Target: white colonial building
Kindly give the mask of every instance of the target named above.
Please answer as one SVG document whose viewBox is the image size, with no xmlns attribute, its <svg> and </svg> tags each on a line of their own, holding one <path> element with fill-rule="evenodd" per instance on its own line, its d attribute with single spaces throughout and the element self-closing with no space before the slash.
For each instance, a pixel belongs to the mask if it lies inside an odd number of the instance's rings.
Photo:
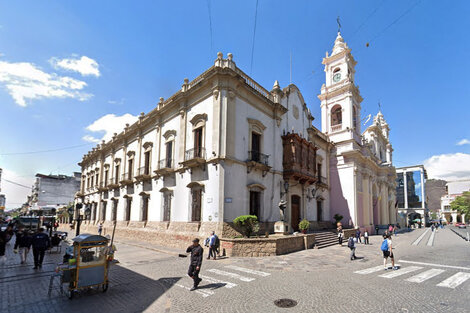
<svg viewBox="0 0 470 313">
<path fill-rule="evenodd" d="M 362 99 L 354 82 L 354 60 L 348 48 L 339 34 L 332 55 L 324 58 L 326 81 L 320 96 L 322 111 L 322 131 L 312 125 L 313 118 L 298 88 L 292 84 L 282 89 L 276 80 L 271 91 L 266 90 L 237 67 L 230 52 L 225 60 L 220 52 L 214 65 L 192 81 L 185 79 L 181 89 L 165 101 L 162 97 L 155 109 L 146 114 L 142 113 L 137 122 L 126 126 L 123 132 L 115 135 L 110 142 L 103 142 L 83 157 L 81 190 L 77 195 L 77 201 L 84 204 L 80 213 L 90 226 L 104 220 L 105 224 L 117 223 L 117 231 L 154 239 L 170 245 L 178 245 L 178 241 L 186 242 L 192 236 L 205 236 L 213 229 L 223 236 L 233 234 L 231 223 L 237 216 L 247 214 L 257 215 L 263 230 L 272 232 L 274 223 L 280 219 L 279 203 L 282 199 L 288 201 L 285 215 L 290 231 L 296 231 L 300 220 L 304 218 L 312 221 L 312 229 L 333 227 L 333 214 L 340 213 L 354 225 L 367 228 L 377 224 L 387 224 L 395 221 L 395 171 L 392 165 L 392 150 L 388 137 L 389 128 L 380 112 L 362 135 L 360 128 L 360 104 Z"/>
<path fill-rule="evenodd" d="M 462 214 L 456 211 L 451 209 L 451 204 L 457 197 L 462 195 L 465 192 L 470 192 L 470 180 L 458 180 L 456 181 L 450 181 L 446 183 L 446 194 L 441 197 L 441 208 L 439 214 L 441 220 L 448 223 L 466 222 L 465 214 Z"/>
</svg>

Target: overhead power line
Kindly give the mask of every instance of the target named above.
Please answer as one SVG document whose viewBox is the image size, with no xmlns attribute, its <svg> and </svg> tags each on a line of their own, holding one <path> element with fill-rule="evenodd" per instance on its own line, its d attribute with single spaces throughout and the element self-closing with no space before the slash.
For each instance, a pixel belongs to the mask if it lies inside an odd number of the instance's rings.
<svg viewBox="0 0 470 313">
<path fill-rule="evenodd" d="M 11 181 L 7 179 L 3 178 L 3 181 L 16 185 L 21 187 L 26 188 L 30 190 L 33 188 L 31 186 L 27 186 L 16 182 Z"/>
<path fill-rule="evenodd" d="M 370 43 L 374 41 L 378 38 L 385 32 L 394 25 L 400 20 L 413 10 L 421 1 L 422 0 L 418 0 L 412 4 L 409 8 L 394 20 L 387 26 L 378 33 L 377 34 L 373 39 L 366 43 L 366 47 L 369 47 Z"/>
<path fill-rule="evenodd" d="M 258 3 L 258 0 L 256 2 L 255 14 L 254 23 L 253 36 L 252 43 L 251 58 L 250 71 L 250 75 L 252 74 L 253 62 L 254 53 L 255 41 L 256 30 L 257 22 Z"/>
<path fill-rule="evenodd" d="M 210 39 L 210 53 L 212 53 L 213 49 L 213 37 L 212 24 L 211 11 L 211 7 L 210 0 L 207 0 L 208 11 L 209 21 Z"/>
<path fill-rule="evenodd" d="M 22 152 L 2 153 L 0 153 L 0 157 L 1 156 L 22 155 L 35 154 L 53 152 L 67 150 L 90 145 L 95 144 L 93 143 L 88 143 L 84 144 L 78 145 L 53 149 L 43 150 L 34 151 Z"/>
</svg>

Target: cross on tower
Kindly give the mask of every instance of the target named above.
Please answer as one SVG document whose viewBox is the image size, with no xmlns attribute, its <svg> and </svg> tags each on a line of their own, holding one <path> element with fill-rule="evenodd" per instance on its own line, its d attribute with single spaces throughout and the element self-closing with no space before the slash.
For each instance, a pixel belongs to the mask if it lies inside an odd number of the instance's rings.
<svg viewBox="0 0 470 313">
<path fill-rule="evenodd" d="M 340 20 L 340 16 L 338 16 L 337 18 L 338 30 L 338 34 L 340 31 L 341 25 Z"/>
</svg>

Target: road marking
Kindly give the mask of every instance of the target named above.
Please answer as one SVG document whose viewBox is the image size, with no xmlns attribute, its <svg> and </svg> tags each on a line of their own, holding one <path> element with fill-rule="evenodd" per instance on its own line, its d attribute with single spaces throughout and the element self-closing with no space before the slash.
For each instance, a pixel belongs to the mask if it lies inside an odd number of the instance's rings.
<svg viewBox="0 0 470 313">
<path fill-rule="evenodd" d="M 388 278 L 394 278 L 411 272 L 422 269 L 422 267 L 416 266 L 411 266 L 402 269 L 396 270 L 391 270 L 391 272 L 382 275 L 378 275 L 381 277 Z"/>
<path fill-rule="evenodd" d="M 436 267 L 441 267 L 457 269 L 464 270 L 470 270 L 470 268 L 466 267 L 454 266 L 437 264 L 433 263 L 428 263 L 412 261 L 400 260 L 400 262 L 405 263 L 416 264 L 420 265 L 424 265 Z"/>
<path fill-rule="evenodd" d="M 427 246 L 433 246 L 434 239 L 436 231 L 432 231 L 431 234 L 431 235 L 427 243 Z"/>
<path fill-rule="evenodd" d="M 255 278 L 247 277 L 234 273 L 216 269 L 209 269 L 208 272 L 211 272 L 216 274 L 233 278 L 238 279 L 245 282 L 250 282 L 255 280 Z"/>
<path fill-rule="evenodd" d="M 450 277 L 438 284 L 436 285 L 440 287 L 455 288 L 467 280 L 470 279 L 470 273 L 463 272 L 459 272 Z"/>
<path fill-rule="evenodd" d="M 356 271 L 353 273 L 362 274 L 368 274 L 380 271 L 384 271 L 384 267 L 381 265 L 382 266 L 378 266 L 361 270 Z"/>
<path fill-rule="evenodd" d="M 233 283 L 220 280 L 210 277 L 203 275 L 198 275 L 202 278 L 207 281 L 211 283 L 221 284 L 225 284 L 224 288 L 232 288 L 238 286 L 238 285 Z"/>
<path fill-rule="evenodd" d="M 418 237 L 412 244 L 413 245 L 418 245 L 420 242 L 424 237 L 430 229 L 428 227 L 425 232 Z"/>
<path fill-rule="evenodd" d="M 406 281 L 418 283 L 421 283 L 444 272 L 445 272 L 445 270 L 439 269 L 430 269 L 430 270 L 423 272 L 410 278 L 406 279 Z"/>
<path fill-rule="evenodd" d="M 264 277 L 270 276 L 272 274 L 264 272 L 250 269 L 245 268 L 233 265 L 228 265 L 230 266 L 225 266 L 225 267 L 230 269 L 239 271 Z"/>
<path fill-rule="evenodd" d="M 206 290 L 196 289 L 195 292 L 202 295 L 203 297 L 207 297 L 214 294 L 214 292 L 210 290 Z M 178 283 L 174 284 L 174 285 L 187 290 L 188 291 L 190 291 L 190 287 L 188 287 Z"/>
</svg>

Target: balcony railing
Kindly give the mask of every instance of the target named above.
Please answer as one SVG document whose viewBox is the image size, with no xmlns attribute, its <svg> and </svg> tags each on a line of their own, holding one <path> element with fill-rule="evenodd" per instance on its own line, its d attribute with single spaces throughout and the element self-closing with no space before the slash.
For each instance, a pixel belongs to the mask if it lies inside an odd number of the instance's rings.
<svg viewBox="0 0 470 313">
<path fill-rule="evenodd" d="M 139 168 L 138 167 L 137 176 L 150 175 L 150 166 L 144 166 Z"/>
<path fill-rule="evenodd" d="M 263 164 L 267 166 L 268 165 L 269 155 L 264 154 L 259 152 L 260 151 L 248 151 L 248 161 L 252 161 Z"/>
<path fill-rule="evenodd" d="M 163 159 L 159 161 L 159 165 L 158 168 L 160 169 L 169 168 L 173 168 L 173 159 Z"/>
<path fill-rule="evenodd" d="M 187 161 L 195 159 L 205 159 L 206 157 L 206 152 L 205 148 L 201 148 L 196 148 L 190 149 L 185 152 L 185 161 Z"/>
<path fill-rule="evenodd" d="M 317 177 L 317 183 L 321 184 L 325 184 L 326 186 L 327 182 L 327 178 L 319 175 Z"/>
<path fill-rule="evenodd" d="M 334 132 L 342 130 L 342 124 L 339 124 L 331 126 L 331 132 Z"/>
<path fill-rule="evenodd" d="M 110 187 L 117 185 L 119 185 L 119 181 L 118 181 L 117 177 L 115 178 L 110 178 L 108 181 L 108 182 L 107 186 Z"/>
<path fill-rule="evenodd" d="M 125 173 L 121 175 L 121 181 L 120 179 L 121 184 L 123 182 L 131 182 L 133 180 L 132 173 L 130 172 L 126 173 Z"/>
</svg>

